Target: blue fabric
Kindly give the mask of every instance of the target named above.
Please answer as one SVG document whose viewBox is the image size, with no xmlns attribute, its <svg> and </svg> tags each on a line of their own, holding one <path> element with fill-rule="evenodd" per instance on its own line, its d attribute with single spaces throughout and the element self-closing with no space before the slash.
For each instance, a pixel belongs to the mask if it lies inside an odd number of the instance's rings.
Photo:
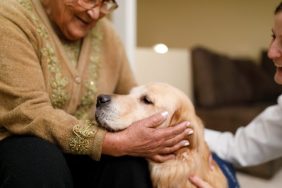
<svg viewBox="0 0 282 188">
<path fill-rule="evenodd" d="M 236 172 L 232 164 L 222 159 L 217 155 L 214 153 L 213 152 L 212 156 L 214 160 L 215 160 L 226 177 L 228 183 L 228 187 L 231 188 L 240 188 L 240 186 L 236 176 Z"/>
</svg>

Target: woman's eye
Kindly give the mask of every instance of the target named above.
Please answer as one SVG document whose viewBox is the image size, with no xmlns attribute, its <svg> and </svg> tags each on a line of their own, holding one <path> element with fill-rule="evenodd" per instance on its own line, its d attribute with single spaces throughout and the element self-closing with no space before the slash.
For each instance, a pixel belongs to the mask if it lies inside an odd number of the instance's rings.
<svg viewBox="0 0 282 188">
<path fill-rule="evenodd" d="M 143 96 L 142 95 L 141 100 L 144 104 L 153 104 L 153 101 L 147 96 Z"/>
</svg>

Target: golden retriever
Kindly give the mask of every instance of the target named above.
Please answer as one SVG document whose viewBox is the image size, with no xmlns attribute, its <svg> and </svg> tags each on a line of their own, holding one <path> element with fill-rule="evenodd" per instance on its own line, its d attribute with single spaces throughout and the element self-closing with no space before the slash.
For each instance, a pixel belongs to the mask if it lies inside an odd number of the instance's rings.
<svg viewBox="0 0 282 188">
<path fill-rule="evenodd" d="M 135 121 L 143 119 L 156 113 L 166 111 L 170 113 L 166 121 L 159 126 L 162 127 L 166 127 L 174 125 L 184 121 L 190 121 L 194 132 L 194 134 L 188 138 L 190 143 L 189 147 L 184 147 L 176 152 L 176 158 L 162 163 L 156 163 L 149 160 L 152 180 L 154 188 L 189 188 L 196 187 L 187 179 L 191 175 L 197 175 L 207 182 L 212 186 L 216 188 L 227 188 L 227 182 L 225 177 L 214 161 L 214 170 L 210 170 L 210 151 L 204 139 L 204 127 L 202 122 L 195 112 L 194 106 L 188 97 L 180 90 L 170 85 L 163 83 L 148 83 L 150 84 L 134 87 L 128 95 L 101 95 L 97 97 L 96 119 L 99 124 L 109 130 L 116 131 L 124 129 Z"/>
</svg>

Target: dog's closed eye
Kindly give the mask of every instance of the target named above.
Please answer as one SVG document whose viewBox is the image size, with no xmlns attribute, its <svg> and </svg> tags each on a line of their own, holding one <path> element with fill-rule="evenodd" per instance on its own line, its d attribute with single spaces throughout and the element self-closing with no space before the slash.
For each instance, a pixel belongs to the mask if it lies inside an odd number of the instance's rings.
<svg viewBox="0 0 282 188">
<path fill-rule="evenodd" d="M 145 104 L 150 105 L 154 105 L 153 99 L 152 101 L 147 95 L 143 95 L 142 97 L 141 95 L 140 101 Z"/>
</svg>

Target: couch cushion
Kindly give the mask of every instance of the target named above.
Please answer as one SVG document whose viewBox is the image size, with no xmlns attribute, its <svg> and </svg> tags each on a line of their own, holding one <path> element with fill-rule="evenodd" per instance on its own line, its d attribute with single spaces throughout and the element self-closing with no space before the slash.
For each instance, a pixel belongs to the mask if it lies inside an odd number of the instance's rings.
<svg viewBox="0 0 282 188">
<path fill-rule="evenodd" d="M 192 49 L 192 55 L 193 77 L 195 101 L 196 105 L 210 107 L 233 104 L 251 103 L 258 100 L 267 100 L 273 89 L 270 83 L 274 81 L 264 72 L 264 70 L 252 60 L 241 58 L 232 58 L 212 51 L 203 47 L 197 47 Z"/>
<path fill-rule="evenodd" d="M 268 75 L 264 69 L 259 64 L 247 59 L 233 59 L 234 62 L 236 65 L 237 70 L 238 68 L 238 72 L 248 84 L 251 90 L 251 97 L 247 102 L 268 101 L 275 101 L 277 97 L 275 89 L 276 85 L 273 79 L 273 76 Z"/>
</svg>

